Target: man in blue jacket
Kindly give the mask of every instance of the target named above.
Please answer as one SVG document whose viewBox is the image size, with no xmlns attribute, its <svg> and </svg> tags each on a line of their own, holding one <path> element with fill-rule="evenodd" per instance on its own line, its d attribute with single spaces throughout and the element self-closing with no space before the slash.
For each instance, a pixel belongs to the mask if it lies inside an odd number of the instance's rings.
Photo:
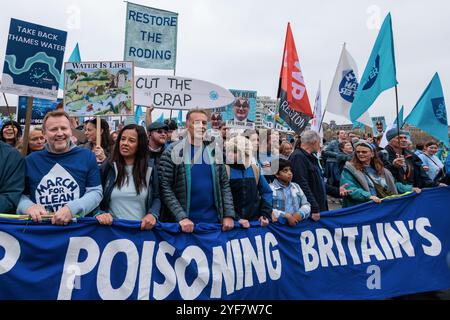
<svg viewBox="0 0 450 320">
<path fill-rule="evenodd" d="M 24 188 L 25 174 L 25 162 L 17 150 L 1 141 L 0 142 L 0 213 L 8 214 L 9 213 L 14 213 Z"/>
</svg>

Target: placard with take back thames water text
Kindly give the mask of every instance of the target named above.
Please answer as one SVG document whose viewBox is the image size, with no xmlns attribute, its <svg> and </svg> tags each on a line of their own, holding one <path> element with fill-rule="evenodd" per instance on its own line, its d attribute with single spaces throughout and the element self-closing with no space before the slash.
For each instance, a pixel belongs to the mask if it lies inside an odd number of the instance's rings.
<svg viewBox="0 0 450 320">
<path fill-rule="evenodd" d="M 0 91 L 11 94 L 55 100 L 57 97 L 62 64 L 63 63 L 67 33 L 63 31 L 15 19 L 11 19 L 10 28 L 3 72 L 2 83 Z"/>
</svg>

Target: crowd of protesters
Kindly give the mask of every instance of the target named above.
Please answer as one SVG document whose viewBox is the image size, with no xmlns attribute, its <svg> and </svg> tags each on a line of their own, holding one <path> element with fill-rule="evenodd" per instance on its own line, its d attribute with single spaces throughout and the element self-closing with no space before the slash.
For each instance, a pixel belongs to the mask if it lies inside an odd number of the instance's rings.
<svg viewBox="0 0 450 320">
<path fill-rule="evenodd" d="M 389 144 L 384 148 L 379 147 L 380 137 L 361 137 L 339 130 L 336 139 L 323 146 L 321 137 L 315 131 L 305 131 L 293 141 L 289 141 L 274 130 L 236 130 L 227 126 L 216 113 L 211 116 L 204 110 L 194 109 L 187 114 L 185 129 L 179 129 L 175 121 L 152 122 L 150 108 L 147 116 L 148 126 L 128 125 L 112 133 L 106 120 L 101 120 L 100 137 L 102 141 L 97 141 L 97 120 L 89 120 L 82 124 L 85 139 L 73 136 L 78 124 L 63 111 L 59 110 L 47 113 L 42 126 L 31 129 L 27 140 L 27 155 L 24 159 L 18 152 L 23 146 L 22 127 L 12 120 L 3 124 L 0 137 L 0 212 L 26 215 L 37 223 L 49 216 L 54 225 L 67 225 L 77 216 L 93 216 L 103 225 L 111 225 L 115 219 L 141 221 L 142 230 L 150 230 L 159 222 L 177 222 L 184 233 L 191 233 L 198 223 L 222 224 L 222 231 L 232 230 L 236 224 L 248 229 L 252 221 L 263 227 L 275 222 L 293 226 L 308 219 L 319 221 L 322 213 L 329 210 L 329 196 L 340 199 L 344 208 L 371 201 L 379 203 L 385 198 L 412 192 L 420 193 L 421 189 L 446 186 L 449 180 L 450 159 L 439 152 L 439 142 L 430 141 L 412 153 L 406 132 L 393 129 L 385 134 Z"/>
</svg>

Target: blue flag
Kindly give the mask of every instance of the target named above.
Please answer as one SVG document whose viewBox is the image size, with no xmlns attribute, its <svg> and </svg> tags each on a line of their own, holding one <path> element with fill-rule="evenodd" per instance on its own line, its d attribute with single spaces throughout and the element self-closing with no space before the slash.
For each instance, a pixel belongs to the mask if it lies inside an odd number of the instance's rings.
<svg viewBox="0 0 450 320">
<path fill-rule="evenodd" d="M 78 43 L 77 43 L 70 57 L 69 58 L 68 62 L 81 62 L 81 59 L 79 47 Z M 59 89 L 64 90 L 64 72 L 62 72 L 59 84 Z M 64 66 L 63 69 L 64 71 Z"/>
<path fill-rule="evenodd" d="M 160 116 L 155 122 L 159 123 L 163 123 L 164 121 L 164 115 L 163 112 Z"/>
<path fill-rule="evenodd" d="M 409 115 L 406 119 L 405 122 L 422 130 L 444 143 L 448 147 L 450 147 L 448 133 L 448 128 L 447 113 L 444 98 L 441 82 L 438 73 L 436 73 L 430 83 Z"/>
<path fill-rule="evenodd" d="M 183 115 L 181 109 L 178 114 L 177 123 L 177 124 L 180 128 L 183 124 Z"/>
<path fill-rule="evenodd" d="M 350 110 L 350 118 L 353 123 L 361 117 L 371 106 L 382 92 L 397 85 L 393 38 L 391 16 L 389 13 L 381 28 L 365 70 L 356 93 L 354 101 Z"/>
<path fill-rule="evenodd" d="M 404 123 L 404 106 L 402 106 L 400 110 L 398 116 L 398 120 L 399 126 L 401 129 Z M 394 122 L 394 125 L 397 126 L 397 117 Z"/>
<path fill-rule="evenodd" d="M 140 123 L 140 119 L 143 113 L 142 111 L 142 107 L 141 106 L 137 106 L 136 108 L 135 115 L 135 124 L 139 125 Z"/>
</svg>

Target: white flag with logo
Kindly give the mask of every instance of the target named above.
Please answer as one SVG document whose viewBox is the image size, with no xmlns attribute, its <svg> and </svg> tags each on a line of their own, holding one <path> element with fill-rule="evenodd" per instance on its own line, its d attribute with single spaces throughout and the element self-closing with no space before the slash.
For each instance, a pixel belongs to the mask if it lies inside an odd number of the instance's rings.
<svg viewBox="0 0 450 320">
<path fill-rule="evenodd" d="M 319 82 L 319 85 L 316 97 L 314 108 L 314 117 L 312 121 L 311 128 L 311 130 L 320 133 L 319 131 L 321 126 L 321 122 L 323 114 L 322 111 L 321 91 L 321 82 Z"/>
<path fill-rule="evenodd" d="M 352 104 L 358 87 L 358 70 L 355 61 L 347 50 L 344 44 L 337 70 L 332 84 L 328 98 L 325 110 L 336 115 L 342 116 L 351 121 L 349 113 Z M 373 124 L 367 111 L 358 121 L 371 128 Z"/>
</svg>

